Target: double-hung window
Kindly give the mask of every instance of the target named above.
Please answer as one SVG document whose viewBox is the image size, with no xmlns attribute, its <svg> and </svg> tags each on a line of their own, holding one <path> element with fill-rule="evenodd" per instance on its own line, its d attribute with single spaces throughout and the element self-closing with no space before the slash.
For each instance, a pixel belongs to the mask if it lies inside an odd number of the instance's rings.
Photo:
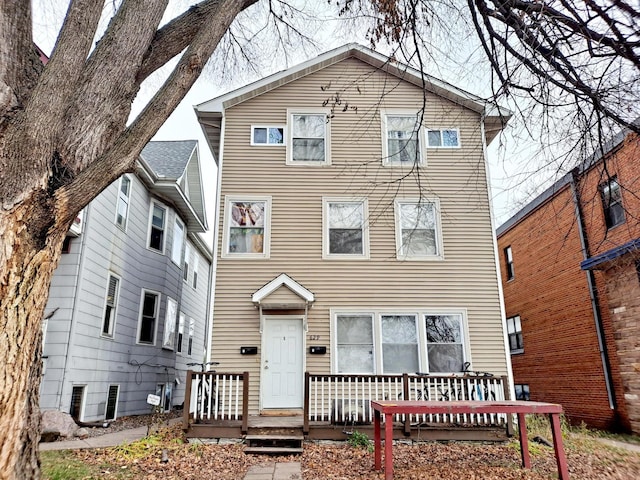
<svg viewBox="0 0 640 480">
<path fill-rule="evenodd" d="M 138 343 L 155 345 L 155 339 L 159 307 L 160 293 L 144 290 L 142 292 L 140 317 L 138 327 Z"/>
<path fill-rule="evenodd" d="M 148 245 L 150 249 L 163 253 L 164 251 L 165 226 L 166 220 L 166 208 L 153 201 L 151 205 L 150 224 Z"/>
<path fill-rule="evenodd" d="M 507 281 L 513 280 L 515 275 L 513 256 L 512 250 L 511 246 L 507 246 L 504 250 L 504 256 L 505 260 L 506 268 Z"/>
<path fill-rule="evenodd" d="M 460 148 L 459 131 L 460 130 L 452 128 L 445 129 L 427 129 L 427 148 Z"/>
<path fill-rule="evenodd" d="M 120 178 L 120 185 L 118 193 L 117 207 L 116 212 L 116 223 L 121 229 L 126 230 L 128 214 L 128 210 L 130 198 L 131 182 L 130 178 L 125 175 Z"/>
<path fill-rule="evenodd" d="M 284 145 L 284 126 L 251 126 L 251 146 L 280 146 Z"/>
<path fill-rule="evenodd" d="M 287 163 L 292 164 L 307 165 L 314 166 L 330 164 L 330 132 L 327 114 L 325 111 L 288 111 L 288 134 Z"/>
<path fill-rule="evenodd" d="M 433 260 L 442 259 L 442 243 L 440 227 L 439 203 L 438 199 L 421 199 L 417 200 L 396 200 L 395 204 L 396 222 L 396 246 L 398 259 L 414 259 Z"/>
<path fill-rule="evenodd" d="M 188 336 L 188 343 L 187 354 L 188 356 L 192 356 L 193 350 L 193 343 L 195 332 L 195 320 L 192 318 L 189 319 Z"/>
<path fill-rule="evenodd" d="M 421 309 L 414 311 L 363 311 L 354 309 L 342 310 L 332 311 L 332 372 L 337 373 L 370 374 L 391 374 L 412 373 L 420 371 L 445 374 L 462 372 L 468 358 L 468 344 L 466 340 L 466 317 L 463 310 L 440 312 Z"/>
<path fill-rule="evenodd" d="M 183 347 L 183 343 L 185 323 L 185 318 L 184 314 L 180 311 L 179 317 L 178 330 L 177 343 L 176 352 L 178 353 L 182 353 Z"/>
<path fill-rule="evenodd" d="M 103 322 L 101 334 L 107 337 L 113 337 L 116 317 L 116 310 L 119 291 L 119 279 L 115 276 L 109 273 L 106 299 L 103 317 Z"/>
<path fill-rule="evenodd" d="M 176 301 L 169 297 L 167 297 L 167 303 L 165 315 L 165 321 L 163 333 L 163 341 L 162 346 L 163 348 L 172 350 L 174 349 L 176 325 L 177 305 Z"/>
<path fill-rule="evenodd" d="M 394 113 L 385 111 L 381 111 L 381 121 L 383 129 L 383 165 L 390 166 L 407 166 L 411 167 L 423 164 L 423 157 L 421 149 L 419 116 L 414 113 Z"/>
<path fill-rule="evenodd" d="M 183 280 L 188 283 L 191 258 L 191 247 L 187 242 L 185 249 L 185 253 L 183 267 Z"/>
<path fill-rule="evenodd" d="M 341 258 L 345 259 L 360 258 L 368 258 L 369 253 L 367 219 L 368 212 L 367 201 L 362 200 L 323 198 L 323 205 L 323 258 Z"/>
<path fill-rule="evenodd" d="M 256 197 L 252 196 L 240 197 L 231 197 L 226 197 L 224 243 L 223 257 L 254 258 L 269 258 L 270 213 L 271 197 Z"/>
<path fill-rule="evenodd" d="M 171 258 L 174 263 L 179 266 L 181 265 L 182 255 L 182 249 L 184 242 L 184 224 L 176 217 L 174 225 L 173 237 L 172 241 Z"/>
<path fill-rule="evenodd" d="M 517 315 L 512 317 L 507 318 L 507 329 L 509 341 L 510 352 L 513 354 L 521 353 L 524 351 L 522 329 L 520 316 Z"/>
<path fill-rule="evenodd" d="M 620 224 L 624 223 L 625 219 L 624 208 L 622 202 L 621 188 L 616 177 L 614 177 L 600 186 L 602 202 L 604 211 L 605 223 L 608 229 L 612 228 Z"/>
<path fill-rule="evenodd" d="M 193 278 L 192 287 L 197 290 L 198 276 L 198 268 L 200 256 L 196 253 L 194 256 L 193 269 Z"/>
</svg>

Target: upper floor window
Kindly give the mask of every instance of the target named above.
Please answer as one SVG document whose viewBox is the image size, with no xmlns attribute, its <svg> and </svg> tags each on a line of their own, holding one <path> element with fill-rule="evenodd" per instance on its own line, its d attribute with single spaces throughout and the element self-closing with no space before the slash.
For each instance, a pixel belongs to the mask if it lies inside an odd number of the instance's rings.
<svg viewBox="0 0 640 480">
<path fill-rule="evenodd" d="M 312 112 L 289 112 L 288 135 L 287 164 L 322 165 L 330 164 L 329 145 L 330 141 L 329 126 L 327 119 L 327 114 L 324 112 L 310 111 Z"/>
<path fill-rule="evenodd" d="M 367 200 L 354 200 L 332 199 L 325 198 L 323 202 L 323 220 L 324 224 L 323 253 L 323 258 L 368 258 L 368 233 L 366 224 L 367 210 Z"/>
<path fill-rule="evenodd" d="M 185 323 L 185 318 L 184 314 L 180 311 L 179 317 L 178 330 L 177 341 L 177 345 L 176 349 L 177 353 L 182 353 L 183 347 L 183 343 Z"/>
<path fill-rule="evenodd" d="M 439 199 L 420 199 L 418 200 L 396 200 L 395 204 L 396 220 L 396 246 L 399 259 L 442 259 L 441 234 L 439 224 Z"/>
<path fill-rule="evenodd" d="M 71 251 L 72 237 L 68 236 L 66 236 L 63 242 L 61 253 L 64 254 L 69 254 Z"/>
<path fill-rule="evenodd" d="M 269 258 L 269 238 L 271 197 L 259 197 L 248 196 L 244 197 L 226 197 L 223 256 L 233 257 L 264 258 Z"/>
<path fill-rule="evenodd" d="M 193 270 L 193 280 L 192 285 L 194 289 L 197 289 L 198 275 L 199 255 L 196 253 L 194 257 Z"/>
<path fill-rule="evenodd" d="M 188 283 L 191 258 L 191 246 L 187 243 L 185 247 L 185 251 L 183 269 L 183 280 Z"/>
<path fill-rule="evenodd" d="M 511 246 L 507 246 L 504 250 L 504 253 L 506 268 L 507 281 L 514 279 L 515 270 L 514 272 L 514 266 L 512 250 Z"/>
<path fill-rule="evenodd" d="M 184 241 L 184 226 L 182 222 L 176 217 L 174 225 L 173 237 L 172 241 L 171 258 L 174 263 L 179 266 L 181 265 L 182 255 L 182 249 Z"/>
<path fill-rule="evenodd" d="M 152 201 L 149 238 L 149 248 L 160 252 L 164 252 L 164 244 L 166 216 L 166 209 L 160 205 Z"/>
<path fill-rule="evenodd" d="M 460 147 L 459 133 L 459 129 L 429 129 L 427 132 L 427 146 L 430 148 L 456 148 Z"/>
<path fill-rule="evenodd" d="M 188 336 L 187 355 L 192 357 L 193 349 L 193 342 L 195 334 L 195 320 L 192 318 L 189 319 Z"/>
<path fill-rule="evenodd" d="M 177 310 L 177 305 L 176 301 L 171 298 L 167 297 L 167 304 L 165 316 L 165 321 L 163 333 L 163 341 L 162 346 L 163 348 L 173 350 L 175 341 L 176 322 Z"/>
<path fill-rule="evenodd" d="M 116 224 L 124 230 L 126 229 L 128 214 L 128 210 L 130 197 L 131 181 L 128 176 L 125 175 L 120 178 L 120 186 L 118 194 L 116 217 Z"/>
<path fill-rule="evenodd" d="M 142 302 L 138 327 L 138 343 L 151 344 L 155 344 L 155 339 L 159 305 L 159 301 L 160 295 L 155 292 L 144 290 L 142 292 Z"/>
<path fill-rule="evenodd" d="M 113 337 L 114 327 L 116 316 L 116 310 L 119 291 L 119 280 L 116 276 L 109 274 L 103 319 L 102 331 L 101 334 L 108 337 Z"/>
<path fill-rule="evenodd" d="M 273 146 L 284 145 L 284 126 L 251 126 L 251 145 L 258 146 Z"/>
<path fill-rule="evenodd" d="M 600 186 L 602 200 L 604 212 L 605 221 L 607 228 L 611 228 L 625 222 L 624 208 L 622 202 L 621 189 L 616 177 L 614 177 Z"/>
<path fill-rule="evenodd" d="M 422 164 L 422 157 L 420 137 L 419 133 L 420 129 L 420 124 L 418 116 L 414 113 L 388 113 L 381 111 L 383 134 L 383 165 L 394 166 L 410 166 Z"/>
<path fill-rule="evenodd" d="M 463 330 L 463 317 L 459 314 L 453 314 L 449 315 L 425 315 L 426 324 L 427 352 L 429 368 L 429 372 L 436 372 L 441 373 L 461 371 L 463 365 L 465 361 L 465 354 Z"/>
<path fill-rule="evenodd" d="M 522 332 L 521 321 L 520 316 L 516 316 L 507 318 L 507 329 L 509 341 L 510 353 L 523 353 L 523 337 Z"/>
</svg>

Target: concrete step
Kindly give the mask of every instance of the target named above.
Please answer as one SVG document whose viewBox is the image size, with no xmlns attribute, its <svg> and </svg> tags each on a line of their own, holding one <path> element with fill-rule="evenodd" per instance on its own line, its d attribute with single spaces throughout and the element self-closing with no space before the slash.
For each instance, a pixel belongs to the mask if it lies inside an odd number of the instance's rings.
<svg viewBox="0 0 640 480">
<path fill-rule="evenodd" d="M 277 455 L 297 455 L 303 453 L 303 447 L 245 447 L 244 454 L 254 454 Z"/>
<path fill-rule="evenodd" d="M 302 445 L 305 438 L 301 435 L 288 435 L 269 434 L 265 435 L 245 435 L 245 453 L 254 454 L 284 455 L 291 454 L 300 454 L 303 450 Z"/>
</svg>

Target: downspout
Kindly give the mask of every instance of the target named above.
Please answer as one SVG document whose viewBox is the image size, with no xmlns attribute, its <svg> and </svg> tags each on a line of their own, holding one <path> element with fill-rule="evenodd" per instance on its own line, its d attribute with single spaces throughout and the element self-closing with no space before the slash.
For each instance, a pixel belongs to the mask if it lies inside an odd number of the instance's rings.
<svg viewBox="0 0 640 480">
<path fill-rule="evenodd" d="M 616 407 L 616 402 L 614 389 L 611 378 L 611 368 L 606 343 L 604 339 L 605 335 L 602 319 L 601 310 L 596 288 L 595 276 L 592 269 L 585 270 L 586 275 L 598 342 L 599 351 L 603 368 L 609 405 L 613 411 Z M 579 193 L 577 189 L 578 175 L 578 168 L 571 170 L 571 180 L 570 182 L 575 210 L 575 214 L 580 240 L 583 257 L 583 261 L 591 257 L 589 245 L 584 225 Z"/>
</svg>

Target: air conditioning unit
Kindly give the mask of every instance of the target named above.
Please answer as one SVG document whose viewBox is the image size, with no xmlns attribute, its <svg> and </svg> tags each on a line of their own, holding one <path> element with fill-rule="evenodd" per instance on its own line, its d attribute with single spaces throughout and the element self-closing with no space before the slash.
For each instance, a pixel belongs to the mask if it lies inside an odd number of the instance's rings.
<svg viewBox="0 0 640 480">
<path fill-rule="evenodd" d="M 353 399 L 342 399 L 338 398 L 333 400 L 332 411 L 332 423 L 337 424 L 367 424 L 371 423 L 370 405 L 370 401 L 362 399 L 357 400 Z"/>
<path fill-rule="evenodd" d="M 68 232 L 69 236 L 77 237 L 78 236 L 82 233 L 83 219 L 84 210 L 81 210 L 78 214 L 71 226 Z"/>
</svg>

